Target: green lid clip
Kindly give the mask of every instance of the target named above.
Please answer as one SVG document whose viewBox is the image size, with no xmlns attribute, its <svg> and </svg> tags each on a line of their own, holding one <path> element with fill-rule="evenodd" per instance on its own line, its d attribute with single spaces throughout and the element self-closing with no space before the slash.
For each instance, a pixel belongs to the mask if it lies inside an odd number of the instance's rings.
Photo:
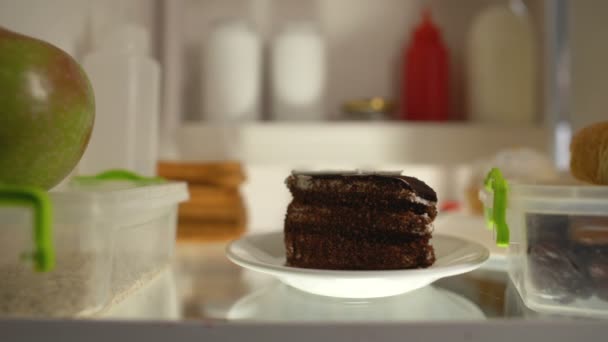
<svg viewBox="0 0 608 342">
<path fill-rule="evenodd" d="M 0 206 L 29 207 L 33 209 L 34 221 L 33 231 L 34 245 L 34 250 L 23 254 L 23 258 L 33 260 L 35 270 L 41 272 L 46 272 L 51 271 L 54 267 L 55 261 L 55 257 L 52 239 L 52 203 L 46 191 L 33 187 L 8 185 L 0 184 Z"/>
<path fill-rule="evenodd" d="M 501 172 L 498 168 L 493 168 L 488 174 L 485 180 L 484 184 L 486 191 L 493 195 L 493 204 L 491 208 L 485 207 L 485 214 L 486 222 L 489 228 L 495 231 L 496 244 L 501 247 L 508 247 L 509 243 L 509 228 L 506 219 L 506 214 L 508 191 L 508 184 Z"/>
</svg>

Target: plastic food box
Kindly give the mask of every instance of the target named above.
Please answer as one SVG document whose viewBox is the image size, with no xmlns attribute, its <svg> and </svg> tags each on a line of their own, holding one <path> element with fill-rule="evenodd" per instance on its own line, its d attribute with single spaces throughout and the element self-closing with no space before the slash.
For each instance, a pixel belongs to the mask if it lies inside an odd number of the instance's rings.
<svg viewBox="0 0 608 342">
<path fill-rule="evenodd" d="M 54 251 L 54 268 L 47 272 L 36 271 L 27 255 L 37 248 L 41 241 L 40 232 L 33 229 L 36 217 L 30 209 L 24 207 L 0 205 L 0 317 L 76 317 L 97 315 L 108 309 L 163 271 L 170 261 L 174 252 L 178 203 L 189 198 L 185 183 L 163 182 L 105 181 L 88 181 L 84 182 L 74 182 L 60 190 L 49 193 L 52 210 L 50 245 Z"/>
<path fill-rule="evenodd" d="M 497 173 L 491 173 L 486 181 L 486 189 L 481 191 L 480 197 L 486 208 L 486 216 L 496 231 L 497 243 L 508 247 L 508 267 L 509 275 L 525 305 L 536 312 L 572 316 L 608 316 L 608 187 L 584 185 L 568 181 L 550 184 L 536 184 L 508 183 Z"/>
</svg>

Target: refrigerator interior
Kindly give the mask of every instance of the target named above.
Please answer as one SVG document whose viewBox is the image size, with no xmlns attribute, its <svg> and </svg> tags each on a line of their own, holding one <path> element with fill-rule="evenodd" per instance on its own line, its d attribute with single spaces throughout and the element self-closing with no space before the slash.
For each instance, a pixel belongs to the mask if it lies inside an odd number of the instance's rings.
<svg viewBox="0 0 608 342">
<path fill-rule="evenodd" d="M 539 52 L 536 89 L 538 108 L 532 123 L 507 125 L 475 122 L 467 119 L 467 41 L 471 23 L 480 11 L 503 0 L 406 0 L 84 0 L 0 0 L 0 25 L 51 42 L 82 62 L 111 28 L 129 23 L 144 27 L 150 37 L 150 56 L 160 64 L 159 161 L 172 163 L 238 163 L 246 176 L 237 189 L 246 209 L 246 234 L 281 231 L 291 196 L 283 182 L 293 169 L 340 170 L 399 170 L 424 180 L 439 193 L 439 206 L 448 210 L 435 227 L 438 232 L 467 237 L 491 247 L 492 257 L 487 267 L 472 273 L 444 279 L 412 296 L 399 297 L 397 301 L 371 301 L 329 300 L 301 293 L 274 280 L 232 265 L 223 255 L 228 240 L 198 243 L 178 243 L 173 266 L 134 295 L 95 318 L 98 327 L 70 321 L 40 323 L 39 331 L 57 332 L 66 323 L 75 339 L 98 329 L 128 329 L 112 321 L 146 320 L 170 324 L 178 330 L 172 336 L 156 323 L 132 328 L 131 334 L 151 340 L 178 335 L 185 340 L 205 337 L 238 340 L 254 332 L 272 341 L 290 335 L 289 324 L 308 338 L 336 336 L 343 341 L 354 335 L 338 326 L 355 322 L 362 325 L 355 333 L 378 332 L 385 340 L 396 339 L 431 320 L 440 327 L 435 332 L 430 325 L 420 331 L 420 337 L 438 341 L 454 330 L 462 334 L 462 339 L 481 340 L 491 337 L 497 341 L 506 336 L 540 336 L 548 330 L 552 331 L 538 339 L 568 340 L 568 324 L 557 318 L 528 311 L 505 274 L 505 251 L 494 247 L 492 233 L 484 229 L 483 217 L 468 215 L 467 200 L 480 160 L 487 160 L 502 151 L 523 148 L 537 150 L 564 170 L 568 162 L 567 148 L 572 130 L 605 118 L 606 97 L 602 92 L 608 79 L 607 48 L 594 40 L 608 30 L 603 14 L 608 8 L 608 3 L 600 0 L 567 1 L 526 0 Z M 359 121 L 342 119 L 342 107 L 347 100 L 375 97 L 397 99 L 402 55 L 425 6 L 429 7 L 450 52 L 450 122 L 409 122 L 401 120 Z M 262 75 L 260 84 L 260 114 L 256 120 L 225 123 L 209 122 L 204 112 L 203 57 L 212 29 L 219 19 L 247 19 L 262 42 Z M 322 107 L 324 118 L 301 122 L 274 120 L 271 114 L 268 55 L 272 40 L 287 23 L 298 21 L 313 22 L 320 30 L 326 50 L 326 68 Z M 31 337 L 26 321 L 0 320 L 1 331 Z M 594 325 L 585 331 L 589 338 L 606 327 Z M 302 321 L 318 325 L 312 336 L 303 326 Z M 535 323 L 525 328 L 516 324 L 528 318 Z M 393 325 L 387 331 L 372 323 Z M 458 213 L 448 212 L 453 205 L 462 210 Z M 406 313 L 402 306 L 419 308 Z M 594 323 L 584 319 L 578 327 Z"/>
</svg>

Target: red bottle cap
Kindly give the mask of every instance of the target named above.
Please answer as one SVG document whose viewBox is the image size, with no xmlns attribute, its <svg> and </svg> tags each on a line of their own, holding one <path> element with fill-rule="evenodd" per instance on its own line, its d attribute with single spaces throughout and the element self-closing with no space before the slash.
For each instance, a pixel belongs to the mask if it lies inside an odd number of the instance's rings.
<svg viewBox="0 0 608 342">
<path fill-rule="evenodd" d="M 437 25 L 433 22 L 430 9 L 425 9 L 422 14 L 422 21 L 417 27 L 414 32 L 414 39 L 416 43 L 421 42 L 436 42 L 440 40 L 441 36 L 440 31 Z"/>
</svg>

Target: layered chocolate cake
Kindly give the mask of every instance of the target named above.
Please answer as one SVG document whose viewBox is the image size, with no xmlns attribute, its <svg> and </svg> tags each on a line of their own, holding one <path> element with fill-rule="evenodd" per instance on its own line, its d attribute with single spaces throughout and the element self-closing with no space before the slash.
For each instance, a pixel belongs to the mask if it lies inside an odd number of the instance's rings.
<svg viewBox="0 0 608 342">
<path fill-rule="evenodd" d="M 397 173 L 314 173 L 294 172 L 285 180 L 293 198 L 288 208 L 284 227 L 287 264 L 295 267 L 342 270 L 376 270 L 424 268 L 433 264 L 435 260 L 433 248 L 429 243 L 432 231 L 432 223 L 437 213 L 436 207 L 437 197 L 433 189 L 420 180 Z"/>
</svg>

